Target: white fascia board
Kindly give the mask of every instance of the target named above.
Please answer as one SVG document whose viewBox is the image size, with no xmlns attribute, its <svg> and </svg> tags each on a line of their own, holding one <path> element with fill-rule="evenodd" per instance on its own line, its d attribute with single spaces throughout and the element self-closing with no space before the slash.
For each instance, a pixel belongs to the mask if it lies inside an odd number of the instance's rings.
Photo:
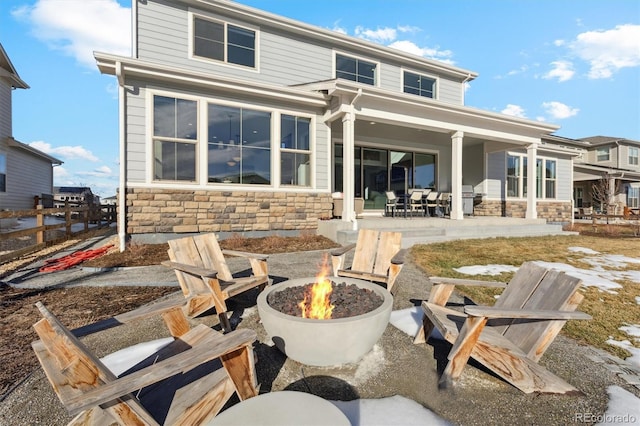
<svg viewBox="0 0 640 426">
<path fill-rule="evenodd" d="M 35 156 L 40 157 L 50 162 L 54 165 L 60 165 L 64 163 L 60 160 L 26 144 L 18 141 L 12 137 L 6 137 L 5 140 L 8 146 L 20 149 L 29 153 Z"/>
<path fill-rule="evenodd" d="M 283 29 L 289 32 L 317 40 L 331 47 L 347 48 L 384 58 L 399 61 L 404 64 L 431 69 L 435 72 L 447 74 L 468 81 L 475 79 L 478 75 L 477 73 L 450 65 L 443 62 L 425 58 L 337 32 L 319 27 L 254 8 L 225 0 L 184 0 L 185 3 L 198 7 L 221 11 L 226 14 L 238 16 L 240 19 L 264 25 L 272 26 Z"/>
<path fill-rule="evenodd" d="M 320 93 L 282 86 L 277 86 L 237 79 L 225 78 L 208 73 L 191 71 L 179 68 L 163 66 L 158 64 L 140 60 L 101 53 L 94 53 L 99 70 L 105 74 L 116 75 L 116 66 L 122 66 L 122 76 L 131 76 L 173 82 L 178 82 L 194 86 L 213 88 L 231 93 L 238 93 L 299 103 L 310 106 L 326 108 L 329 104 L 326 96 Z"/>
</svg>

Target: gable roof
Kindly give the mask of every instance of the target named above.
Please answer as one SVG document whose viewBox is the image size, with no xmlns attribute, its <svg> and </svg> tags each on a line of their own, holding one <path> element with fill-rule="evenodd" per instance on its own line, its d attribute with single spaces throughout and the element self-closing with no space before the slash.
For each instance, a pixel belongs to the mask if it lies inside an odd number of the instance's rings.
<svg viewBox="0 0 640 426">
<path fill-rule="evenodd" d="M 622 142 L 627 144 L 634 145 L 640 145 L 640 141 L 637 141 L 629 139 L 616 137 L 606 136 L 594 136 L 578 139 L 584 142 L 591 146 L 597 146 L 616 143 Z"/>
<path fill-rule="evenodd" d="M 16 70 L 10 60 L 8 55 L 0 42 L 0 78 L 7 79 L 13 88 L 18 88 L 27 89 L 30 87 L 19 76 Z"/>
</svg>

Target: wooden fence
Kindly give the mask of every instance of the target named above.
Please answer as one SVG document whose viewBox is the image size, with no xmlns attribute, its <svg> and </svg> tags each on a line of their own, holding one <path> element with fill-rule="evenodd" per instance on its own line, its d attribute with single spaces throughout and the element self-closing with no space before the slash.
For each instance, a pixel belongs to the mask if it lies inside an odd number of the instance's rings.
<svg viewBox="0 0 640 426">
<path fill-rule="evenodd" d="M 6 231 L 0 227 L 0 247 L 8 245 L 10 241 L 18 241 L 22 237 L 26 237 L 28 246 L 10 250 L 4 254 L 0 254 L 0 264 L 51 245 L 98 228 L 107 227 L 116 222 L 116 205 L 73 205 L 67 202 L 64 207 L 56 208 L 45 208 L 40 205 L 35 209 L 11 211 L 0 211 L 0 220 L 8 223 L 10 219 L 35 218 L 35 226 L 32 227 Z M 65 219 L 56 223 L 45 224 L 45 219 L 48 216 Z M 73 224 L 82 224 L 82 226 L 77 226 L 73 229 Z"/>
</svg>

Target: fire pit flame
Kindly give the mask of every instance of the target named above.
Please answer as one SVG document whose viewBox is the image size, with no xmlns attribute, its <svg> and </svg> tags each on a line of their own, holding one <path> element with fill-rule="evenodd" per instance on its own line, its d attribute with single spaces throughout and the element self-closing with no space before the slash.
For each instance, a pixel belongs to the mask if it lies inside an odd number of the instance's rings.
<svg viewBox="0 0 640 426">
<path fill-rule="evenodd" d="M 310 288 L 310 290 L 305 292 L 304 299 L 298 305 L 302 312 L 302 318 L 321 319 L 331 319 L 332 312 L 335 306 L 330 303 L 330 298 L 332 291 L 332 282 L 327 278 L 330 272 L 328 264 L 328 256 L 325 254 L 320 272 L 316 277 L 316 281 Z"/>
</svg>

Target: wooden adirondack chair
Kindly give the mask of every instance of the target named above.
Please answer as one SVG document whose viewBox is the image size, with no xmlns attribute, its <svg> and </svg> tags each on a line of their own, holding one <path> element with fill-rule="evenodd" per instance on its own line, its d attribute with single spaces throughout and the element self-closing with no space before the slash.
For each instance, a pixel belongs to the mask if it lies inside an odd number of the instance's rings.
<svg viewBox="0 0 640 426">
<path fill-rule="evenodd" d="M 592 319 L 589 315 L 575 310 L 584 297 L 578 291 L 582 281 L 557 270 L 547 269 L 532 262 L 527 262 L 522 265 L 508 284 L 473 280 L 431 277 L 433 285 L 428 301 L 422 303 L 424 314 L 423 327 L 416 336 L 415 343 L 422 343 L 435 327 L 453 346 L 448 356 L 448 362 L 440 381 L 441 386 L 451 385 L 460 375 L 470 356 L 510 383 L 524 392 L 562 393 L 577 392 L 576 388 L 556 376 L 537 363 L 568 319 Z M 469 305 L 464 307 L 464 313 L 445 306 L 456 285 L 506 287 L 493 307 Z"/>
<path fill-rule="evenodd" d="M 401 240 L 402 234 L 397 232 L 384 232 L 367 229 L 361 229 L 358 234 L 358 242 L 331 251 L 333 272 L 334 276 L 340 276 L 356 278 L 385 284 L 387 289 L 393 294 L 397 291 L 394 285 L 397 277 L 403 265 L 406 250 L 401 248 Z M 346 253 L 355 248 L 351 269 L 344 268 Z"/>
<path fill-rule="evenodd" d="M 264 286 L 269 285 L 267 255 L 227 250 L 221 250 L 215 234 L 207 233 L 168 241 L 170 261 L 161 263 L 175 270 L 182 291 L 187 300 L 187 315 L 195 317 L 214 307 L 220 319 L 221 325 L 225 332 L 231 331 L 231 326 L 227 314 L 226 299 L 258 286 Z M 234 277 L 230 271 L 225 259 L 224 254 L 248 258 L 253 273 L 248 277 Z"/>
<path fill-rule="evenodd" d="M 258 395 L 252 345 L 256 338 L 255 331 L 244 329 L 224 335 L 203 324 L 190 328 L 181 306 L 185 302 L 181 297 L 179 305 L 174 301 L 150 305 L 73 332 L 68 329 L 39 301 L 36 305 L 44 317 L 33 326 L 41 339 L 31 344 L 57 396 L 71 414 L 76 416 L 69 425 L 123 425 L 142 424 L 194 425 L 206 422 L 217 414 L 235 391 L 242 400 Z M 175 340 L 117 378 L 78 338 L 89 328 L 97 331 L 133 321 L 146 319 L 153 315 L 161 315 Z"/>
</svg>

